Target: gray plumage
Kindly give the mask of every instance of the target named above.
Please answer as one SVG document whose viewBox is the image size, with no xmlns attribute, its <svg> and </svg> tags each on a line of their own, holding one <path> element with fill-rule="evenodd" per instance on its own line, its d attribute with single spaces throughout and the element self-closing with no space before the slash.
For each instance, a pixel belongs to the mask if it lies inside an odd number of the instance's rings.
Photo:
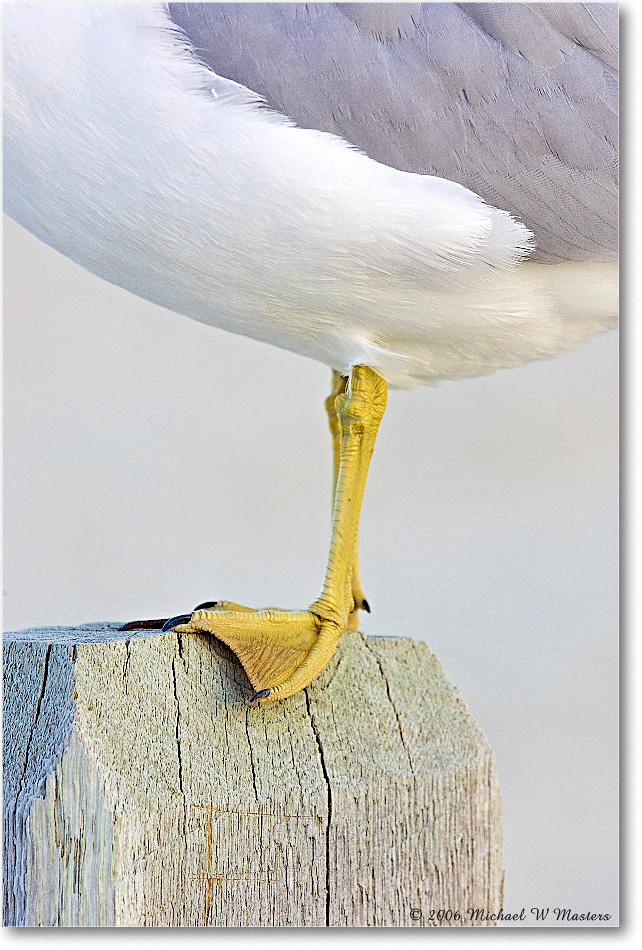
<svg viewBox="0 0 642 950">
<path fill-rule="evenodd" d="M 460 182 L 496 206 L 513 213 L 534 232 L 538 247 L 534 258 L 545 261 L 615 260 L 617 252 L 617 48 L 618 4 L 541 3 L 317 4 L 206 4 L 170 4 L 170 16 L 185 32 L 204 61 L 219 74 L 251 88 L 302 127 L 337 133 L 378 161 L 400 169 L 434 175 Z"/>
</svg>

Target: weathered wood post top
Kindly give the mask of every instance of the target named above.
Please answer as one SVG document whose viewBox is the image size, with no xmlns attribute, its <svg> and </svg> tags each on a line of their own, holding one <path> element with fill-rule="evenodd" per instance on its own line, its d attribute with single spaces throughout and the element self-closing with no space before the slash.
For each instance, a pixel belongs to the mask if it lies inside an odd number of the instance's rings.
<svg viewBox="0 0 642 950">
<path fill-rule="evenodd" d="M 42 628 L 4 636 L 4 920 L 10 926 L 450 926 L 485 925 L 483 915 L 471 920 L 469 909 L 496 914 L 502 901 L 501 816 L 493 753 L 427 645 L 407 639 L 368 639 L 358 632 L 344 635 L 329 666 L 303 693 L 264 707 L 249 704 L 251 689 L 234 655 L 214 637 L 120 632 L 116 624 L 94 624 L 75 628 Z"/>
</svg>

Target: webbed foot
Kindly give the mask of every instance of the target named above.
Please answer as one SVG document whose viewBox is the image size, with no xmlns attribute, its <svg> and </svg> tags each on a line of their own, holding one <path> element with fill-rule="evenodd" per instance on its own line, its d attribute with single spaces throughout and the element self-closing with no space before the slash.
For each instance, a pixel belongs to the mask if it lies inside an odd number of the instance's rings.
<svg viewBox="0 0 642 950">
<path fill-rule="evenodd" d="M 224 602 L 217 602 L 215 608 L 198 608 L 190 614 L 180 615 L 167 621 L 163 630 L 175 629 L 179 634 L 208 633 L 226 643 L 239 659 L 255 691 L 252 699 L 261 702 L 287 698 L 307 686 L 328 663 L 345 628 L 330 620 L 324 620 L 312 611 L 294 612 L 273 609 L 255 610 Z"/>
</svg>

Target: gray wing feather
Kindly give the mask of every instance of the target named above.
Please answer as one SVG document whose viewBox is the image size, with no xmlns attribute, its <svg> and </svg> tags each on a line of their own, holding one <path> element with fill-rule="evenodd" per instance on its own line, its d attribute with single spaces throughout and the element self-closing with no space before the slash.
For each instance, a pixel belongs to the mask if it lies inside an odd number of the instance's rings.
<svg viewBox="0 0 642 950">
<path fill-rule="evenodd" d="M 557 31 L 595 55 L 612 68 L 617 70 L 618 64 L 618 4 L 614 2 L 608 3 L 594 3 L 584 4 L 564 2 L 560 3 L 539 3 L 532 6 L 537 9 L 538 15 L 549 22 Z"/>
<path fill-rule="evenodd" d="M 503 3 L 361 4 L 199 3 L 170 5 L 171 17 L 185 32 L 201 58 L 219 74 L 248 86 L 301 126 L 337 133 L 378 161 L 408 171 L 437 175 L 458 181 L 498 207 L 511 211 L 536 233 L 538 260 L 611 260 L 617 255 L 617 3 Z"/>
</svg>

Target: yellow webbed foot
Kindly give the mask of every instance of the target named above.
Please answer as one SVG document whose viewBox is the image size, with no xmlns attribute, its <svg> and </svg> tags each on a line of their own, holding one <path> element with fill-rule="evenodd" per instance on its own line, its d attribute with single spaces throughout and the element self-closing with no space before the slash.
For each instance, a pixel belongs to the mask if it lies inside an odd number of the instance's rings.
<svg viewBox="0 0 642 950">
<path fill-rule="evenodd" d="M 343 629 L 331 621 L 326 621 L 310 611 L 292 612 L 272 609 L 254 610 L 226 602 L 217 602 L 213 609 L 197 609 L 192 614 L 173 618 L 165 624 L 165 629 L 175 629 L 179 634 L 208 633 L 223 641 L 237 656 L 256 692 L 252 698 L 262 702 L 284 699 L 297 693 L 311 682 L 329 662 Z"/>
</svg>

